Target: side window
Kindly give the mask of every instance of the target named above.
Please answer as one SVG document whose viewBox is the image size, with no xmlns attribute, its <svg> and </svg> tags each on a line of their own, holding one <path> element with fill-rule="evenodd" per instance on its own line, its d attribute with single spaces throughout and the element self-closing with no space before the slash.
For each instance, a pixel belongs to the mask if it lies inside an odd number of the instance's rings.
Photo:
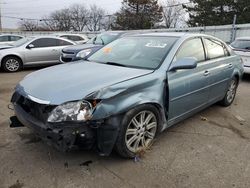
<svg viewBox="0 0 250 188">
<path fill-rule="evenodd" d="M 9 36 L 0 36 L 0 42 L 5 42 L 9 41 Z"/>
<path fill-rule="evenodd" d="M 61 38 L 63 38 L 71 40 L 69 35 L 62 35 Z"/>
<path fill-rule="evenodd" d="M 39 39 L 38 39 L 32 42 L 31 44 L 33 44 L 35 48 L 38 48 L 51 47 L 57 46 L 57 39 L 49 38 L 41 38 Z"/>
<path fill-rule="evenodd" d="M 239 40 L 235 40 L 231 45 L 233 48 L 246 50 L 250 50 L 250 40 L 246 40 L 240 39 L 241 40 L 237 39 Z"/>
<path fill-rule="evenodd" d="M 216 40 L 212 39 L 205 38 L 205 40 L 204 38 L 205 44 L 207 48 L 208 54 L 208 58 L 211 59 L 227 56 L 224 45 L 220 42 Z"/>
<path fill-rule="evenodd" d="M 197 59 L 199 61 L 197 62 L 204 61 L 205 59 L 205 53 L 204 48 L 202 42 L 203 41 L 199 38 L 194 38 L 196 39 L 187 40 L 189 41 L 184 42 L 180 49 L 177 53 L 176 58 L 175 56 L 175 61 L 186 57 L 193 57 Z"/>
<path fill-rule="evenodd" d="M 83 38 L 79 36 L 75 35 L 65 35 L 60 37 L 64 38 L 74 41 L 79 41 L 83 40 Z"/>
<path fill-rule="evenodd" d="M 16 41 L 22 39 L 22 37 L 18 36 L 10 36 L 10 41 Z"/>
<path fill-rule="evenodd" d="M 64 46 L 73 45 L 73 44 L 67 41 L 58 39 L 54 39 L 57 41 L 57 46 Z"/>
<path fill-rule="evenodd" d="M 79 36 L 71 36 L 70 40 L 75 41 L 79 41 L 84 40 Z"/>
</svg>

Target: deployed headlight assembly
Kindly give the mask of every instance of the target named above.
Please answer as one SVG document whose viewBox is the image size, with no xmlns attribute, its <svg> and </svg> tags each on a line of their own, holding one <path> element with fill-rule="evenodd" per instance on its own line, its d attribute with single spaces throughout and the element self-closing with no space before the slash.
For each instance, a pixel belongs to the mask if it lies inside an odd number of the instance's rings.
<svg viewBox="0 0 250 188">
<path fill-rule="evenodd" d="M 90 49 L 86 49 L 84 50 L 83 50 L 77 53 L 76 57 L 80 58 L 84 58 L 90 54 L 92 50 Z"/>
<path fill-rule="evenodd" d="M 78 101 L 76 102 L 69 102 L 58 106 L 53 110 L 49 116 L 48 121 L 48 122 L 52 123 L 68 121 L 86 121 L 92 118 L 93 109 L 92 104 L 86 101 Z"/>
</svg>

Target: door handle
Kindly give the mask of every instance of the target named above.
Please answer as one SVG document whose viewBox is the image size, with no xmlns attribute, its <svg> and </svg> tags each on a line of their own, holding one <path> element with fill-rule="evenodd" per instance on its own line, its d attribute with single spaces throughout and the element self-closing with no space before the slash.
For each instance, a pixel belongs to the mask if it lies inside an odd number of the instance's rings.
<svg viewBox="0 0 250 188">
<path fill-rule="evenodd" d="M 52 49 L 53 53 L 54 52 L 58 51 L 56 49 Z"/>
<path fill-rule="evenodd" d="M 206 76 L 207 76 L 211 73 L 209 71 L 205 71 L 203 75 Z"/>
<path fill-rule="evenodd" d="M 233 64 L 231 63 L 227 65 L 229 66 L 227 67 L 232 68 L 233 66 Z"/>
</svg>

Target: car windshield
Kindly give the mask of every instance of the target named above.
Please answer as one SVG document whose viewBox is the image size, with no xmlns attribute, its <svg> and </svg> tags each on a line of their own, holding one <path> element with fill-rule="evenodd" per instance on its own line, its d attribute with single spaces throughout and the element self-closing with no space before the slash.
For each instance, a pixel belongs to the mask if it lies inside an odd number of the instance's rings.
<svg viewBox="0 0 250 188">
<path fill-rule="evenodd" d="M 32 40 L 33 39 L 35 38 L 33 37 L 28 37 L 21 39 L 13 43 L 12 46 L 17 47 L 19 47 Z"/>
<path fill-rule="evenodd" d="M 118 66 L 131 67 L 137 68 L 156 69 L 161 64 L 163 60 L 166 56 L 175 42 L 179 38 L 173 37 L 125 37 L 114 41 L 92 55 L 88 60 L 91 61 L 110 64 Z"/>
<path fill-rule="evenodd" d="M 86 43 L 90 44 L 96 44 L 105 45 L 109 43 L 118 38 L 119 34 L 117 33 L 103 33 L 105 34 L 100 34 L 95 37 L 94 37 Z"/>
<path fill-rule="evenodd" d="M 232 44 L 231 42 L 231 46 L 234 48 L 239 49 L 245 49 L 250 50 L 250 40 L 235 40 Z"/>
</svg>

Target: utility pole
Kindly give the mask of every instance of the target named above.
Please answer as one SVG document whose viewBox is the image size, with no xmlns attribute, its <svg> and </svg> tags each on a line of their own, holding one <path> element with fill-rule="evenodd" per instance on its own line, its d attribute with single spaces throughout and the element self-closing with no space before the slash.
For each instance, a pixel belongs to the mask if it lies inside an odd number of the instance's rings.
<svg viewBox="0 0 250 188">
<path fill-rule="evenodd" d="M 235 40 L 236 36 L 236 24 L 237 18 L 237 14 L 235 14 L 233 20 L 232 30 L 231 35 L 231 41 L 229 42 L 233 42 Z"/>
<path fill-rule="evenodd" d="M 1 11 L 2 5 L 2 0 L 0 0 L 0 32 L 2 32 L 2 9 Z"/>
</svg>

